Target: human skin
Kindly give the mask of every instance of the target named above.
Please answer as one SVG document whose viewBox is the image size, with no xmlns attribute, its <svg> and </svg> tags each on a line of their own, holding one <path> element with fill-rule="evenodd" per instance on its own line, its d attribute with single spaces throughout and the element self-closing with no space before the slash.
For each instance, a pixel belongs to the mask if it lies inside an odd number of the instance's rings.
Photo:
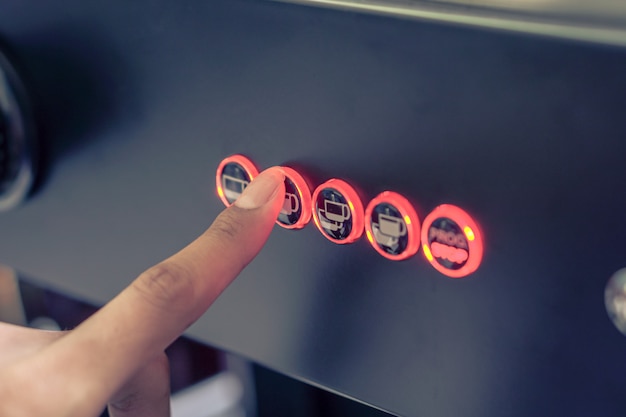
<svg viewBox="0 0 626 417">
<path fill-rule="evenodd" d="M 0 417 L 52 416 L 79 417 L 99 416 L 107 405 L 111 417 L 144 417 L 169 416 L 169 365 L 164 350 L 207 310 L 215 300 L 262 248 L 269 236 L 284 200 L 284 176 L 279 168 L 270 168 L 259 175 L 246 189 L 233 206 L 225 209 L 205 232 L 181 251 L 145 271 L 126 288 L 95 314 L 70 332 L 49 332 L 0 323 Z"/>
</svg>

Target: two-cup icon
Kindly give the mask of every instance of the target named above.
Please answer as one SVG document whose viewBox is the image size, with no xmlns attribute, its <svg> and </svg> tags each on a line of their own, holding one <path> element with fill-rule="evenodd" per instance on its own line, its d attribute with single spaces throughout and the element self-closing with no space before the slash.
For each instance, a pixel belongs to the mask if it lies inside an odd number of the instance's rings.
<svg viewBox="0 0 626 417">
<path fill-rule="evenodd" d="M 300 201 L 297 195 L 292 193 L 286 193 L 282 209 L 281 208 L 280 214 L 286 215 L 288 216 L 298 211 L 300 207 Z"/>
<path fill-rule="evenodd" d="M 407 228 L 403 219 L 393 216 L 381 213 L 378 213 L 378 223 L 374 222 L 372 224 L 372 230 L 376 242 L 383 246 L 392 247 L 396 246 L 400 238 L 407 234 Z"/>
<path fill-rule="evenodd" d="M 332 231 L 338 231 L 343 227 L 343 223 L 349 220 L 351 216 L 351 210 L 347 204 L 324 199 L 324 209 L 318 209 L 318 216 L 321 226 L 325 229 Z"/>
<path fill-rule="evenodd" d="M 224 174 L 222 177 L 222 187 L 225 197 L 231 202 L 236 200 L 243 192 L 250 182 L 244 179 L 239 178 Z"/>
<path fill-rule="evenodd" d="M 355 242 L 362 234 L 364 229 L 363 206 L 358 194 L 354 188 L 344 181 L 336 178 L 327 181 L 319 185 L 313 193 L 312 199 L 315 203 L 313 214 L 316 226 L 325 238 L 337 244 L 349 244 Z"/>
</svg>

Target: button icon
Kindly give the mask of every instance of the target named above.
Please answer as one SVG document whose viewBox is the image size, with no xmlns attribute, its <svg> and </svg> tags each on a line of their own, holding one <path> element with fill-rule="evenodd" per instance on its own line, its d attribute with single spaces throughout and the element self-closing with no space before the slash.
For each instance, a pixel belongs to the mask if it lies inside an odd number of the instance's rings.
<svg viewBox="0 0 626 417">
<path fill-rule="evenodd" d="M 286 216 L 289 216 L 295 213 L 301 212 L 300 207 L 299 198 L 294 194 L 287 192 L 286 191 L 284 203 L 280 213 Z"/>
<path fill-rule="evenodd" d="M 222 201 L 227 207 L 233 204 L 252 180 L 259 172 L 256 166 L 247 158 L 242 155 L 232 155 L 222 161 L 218 167 L 216 175 L 216 188 L 219 196 Z"/>
<path fill-rule="evenodd" d="M 286 192 L 283 206 L 277 218 L 277 224 L 288 229 L 299 229 L 304 227 L 311 220 L 311 193 L 306 181 L 298 172 L 291 168 L 287 167 L 280 167 L 285 176 L 285 190 Z"/>
<path fill-rule="evenodd" d="M 482 260 L 483 252 L 483 246 L 482 235 L 477 225 L 469 215 L 457 206 L 449 205 L 442 205 L 436 208 L 426 218 L 422 227 L 422 242 L 424 254 L 433 267 L 443 274 L 453 278 L 462 278 L 474 272 L 479 266 Z"/>
<path fill-rule="evenodd" d="M 313 194 L 312 199 L 314 203 L 313 212 L 313 216 L 315 223 L 318 228 L 327 239 L 339 244 L 345 244 L 354 242 L 362 235 L 364 223 L 363 218 L 363 207 L 356 190 L 344 181 L 337 179 L 332 179 L 317 187 Z"/>
<path fill-rule="evenodd" d="M 413 256 L 419 249 L 420 230 L 419 219 L 414 209 L 407 199 L 395 192 L 385 191 L 373 199 L 368 205 L 365 212 L 365 225 L 368 241 L 379 254 L 391 260 L 402 260 Z"/>
</svg>

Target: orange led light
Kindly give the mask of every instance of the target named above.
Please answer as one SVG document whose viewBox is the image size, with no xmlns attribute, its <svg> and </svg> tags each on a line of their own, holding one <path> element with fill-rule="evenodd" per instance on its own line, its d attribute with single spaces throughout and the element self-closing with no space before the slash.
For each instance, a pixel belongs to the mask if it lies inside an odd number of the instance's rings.
<svg viewBox="0 0 626 417">
<path fill-rule="evenodd" d="M 287 229 L 301 229 L 310 221 L 312 213 L 311 206 L 312 203 L 310 190 L 306 181 L 298 172 L 291 168 L 287 167 L 280 167 L 285 176 L 285 187 L 286 191 L 283 206 L 280 212 L 276 223 L 280 226 Z"/>
<path fill-rule="evenodd" d="M 255 164 L 243 155 L 237 154 L 225 158 L 218 166 L 216 174 L 216 187 L 217 193 L 222 202 L 228 207 L 233 204 L 238 197 L 252 180 L 257 176 L 259 172 Z"/>
<path fill-rule="evenodd" d="M 345 244 L 354 242 L 360 238 L 363 233 L 364 228 L 363 211 L 363 206 L 357 192 L 349 184 L 342 180 L 336 179 L 331 179 L 318 186 L 313 193 L 312 200 L 312 214 L 315 224 L 325 238 L 333 242 L 339 244 Z"/>
<path fill-rule="evenodd" d="M 434 259 L 434 258 L 432 254 L 428 245 L 424 244 L 423 247 L 423 251 L 427 259 L 432 262 Z"/>
<path fill-rule="evenodd" d="M 419 218 L 415 210 L 408 200 L 400 194 L 390 191 L 385 191 L 374 198 L 368 205 L 365 211 L 365 226 L 368 239 L 375 250 L 387 259 L 396 260 L 406 259 L 416 254 L 420 245 L 420 225 Z"/>
<path fill-rule="evenodd" d="M 452 278 L 462 278 L 476 271 L 481 263 L 483 255 L 483 241 L 480 229 L 473 219 L 461 208 L 451 205 L 440 205 L 427 216 L 422 226 L 421 237 L 424 254 L 433 267 L 445 275 Z"/>
</svg>

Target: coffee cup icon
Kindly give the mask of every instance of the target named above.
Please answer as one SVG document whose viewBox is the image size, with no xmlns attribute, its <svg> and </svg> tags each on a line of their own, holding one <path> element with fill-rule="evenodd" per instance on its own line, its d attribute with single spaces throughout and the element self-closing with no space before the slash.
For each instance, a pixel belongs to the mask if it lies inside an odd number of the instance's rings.
<svg viewBox="0 0 626 417">
<path fill-rule="evenodd" d="M 224 174 L 222 177 L 222 184 L 225 197 L 230 201 L 234 201 L 242 194 L 245 189 L 249 184 L 249 181 L 239 178 Z"/>
<path fill-rule="evenodd" d="M 403 219 L 385 214 L 379 213 L 378 218 L 378 223 L 372 223 L 372 229 L 375 240 L 378 244 L 392 248 L 397 246 L 399 239 L 407 234 L 407 227 L 403 220 Z"/>
<path fill-rule="evenodd" d="M 283 205 L 280 214 L 289 215 L 293 214 L 299 210 L 300 204 L 299 199 L 296 194 L 290 193 L 286 193 Z"/>
<path fill-rule="evenodd" d="M 344 222 L 350 219 L 351 213 L 349 206 L 343 203 L 328 200 L 324 200 L 324 210 L 319 209 L 318 212 L 321 225 L 327 230 L 336 231 L 342 227 Z"/>
<path fill-rule="evenodd" d="M 378 222 L 380 233 L 390 237 L 399 238 L 407 234 L 407 230 L 406 225 L 402 219 L 397 217 L 384 214 L 380 213 L 378 217 Z"/>
</svg>

